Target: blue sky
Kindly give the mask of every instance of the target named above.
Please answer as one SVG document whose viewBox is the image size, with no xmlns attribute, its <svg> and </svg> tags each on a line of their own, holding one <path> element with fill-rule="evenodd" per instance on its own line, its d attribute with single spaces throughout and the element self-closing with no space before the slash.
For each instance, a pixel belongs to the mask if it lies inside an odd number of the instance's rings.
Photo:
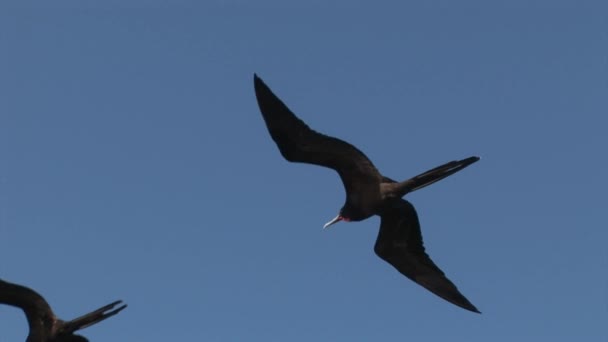
<svg viewBox="0 0 608 342">
<path fill-rule="evenodd" d="M 104 1 L 4 2 L 0 9 L 0 278 L 30 286 L 43 294 L 62 318 L 71 318 L 119 298 L 130 306 L 118 316 L 82 332 L 93 341 L 377 341 L 381 340 L 532 341 L 605 341 L 608 336 L 608 233 L 606 225 L 608 94 L 608 5 L 602 1 L 447 1 L 363 3 L 346 2 L 247 2 L 237 0 L 200 2 L 174 1 Z M 269 136 L 255 102 L 252 79 L 254 71 L 313 129 L 345 139 L 362 149 L 388 177 L 404 179 L 448 161 L 478 154 L 483 160 L 456 175 L 407 197 L 417 208 L 428 253 L 483 314 L 478 316 L 449 304 L 403 277 L 372 253 L 380 219 L 338 224 L 323 233 L 321 226 L 336 215 L 345 198 L 338 175 L 320 167 L 285 162 Z M 0 341 L 20 341 L 26 336 L 27 325 L 19 310 L 1 306 Z"/>
</svg>

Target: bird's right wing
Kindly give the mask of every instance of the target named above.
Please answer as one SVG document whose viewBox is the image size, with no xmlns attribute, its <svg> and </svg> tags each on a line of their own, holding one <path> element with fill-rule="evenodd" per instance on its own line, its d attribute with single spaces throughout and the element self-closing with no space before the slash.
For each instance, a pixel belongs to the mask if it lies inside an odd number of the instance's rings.
<svg viewBox="0 0 608 342">
<path fill-rule="evenodd" d="M 290 110 L 269 88 L 258 76 L 254 74 L 254 84 L 257 101 L 267 127 L 272 138 L 275 142 L 284 158 L 289 161 L 307 163 L 331 168 L 337 171 L 342 179 L 347 192 L 358 191 L 357 187 L 369 184 L 377 186 L 383 178 L 373 164 L 365 154 L 352 145 L 342 140 L 319 133 L 311 129 Z"/>
<path fill-rule="evenodd" d="M 447 278 L 443 272 L 430 258 L 425 252 L 417 214 L 412 204 L 405 200 L 401 199 L 393 202 L 391 206 L 383 211 L 381 215 L 381 224 L 377 240 L 374 249 L 378 256 L 396 268 L 399 272 L 438 296 L 454 304 L 467 310 L 479 313 L 476 307 L 460 293 L 456 286 Z"/>
</svg>

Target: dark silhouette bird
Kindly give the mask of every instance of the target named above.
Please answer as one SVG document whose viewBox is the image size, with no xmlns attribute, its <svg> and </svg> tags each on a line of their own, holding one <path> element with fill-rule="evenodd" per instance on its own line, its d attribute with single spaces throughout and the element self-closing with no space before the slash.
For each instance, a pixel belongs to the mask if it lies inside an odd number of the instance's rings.
<svg viewBox="0 0 608 342">
<path fill-rule="evenodd" d="M 412 204 L 402 198 L 405 194 L 418 190 L 453 174 L 478 161 L 479 157 L 474 156 L 461 160 L 449 162 L 402 182 L 397 182 L 382 175 L 368 158 L 358 149 L 345 141 L 316 132 L 311 129 L 290 110 L 269 88 L 258 76 L 254 74 L 254 87 L 259 107 L 269 132 L 284 158 L 291 162 L 309 163 L 334 169 L 339 175 L 346 191 L 346 200 L 338 215 L 324 226 L 324 229 L 339 221 L 360 221 L 375 215 L 381 216 L 381 224 L 374 250 L 378 256 L 393 266 L 405 276 L 442 298 L 467 310 L 479 313 L 476 307 L 459 292 L 457 288 L 434 263 L 425 252 L 417 214 Z"/>
<path fill-rule="evenodd" d="M 117 314 L 124 309 L 128 305 L 122 305 L 116 308 L 114 308 L 123 302 L 116 301 L 89 313 L 69 321 L 64 321 L 56 317 L 48 303 L 41 295 L 29 288 L 19 285 L 7 282 L 0 279 L 0 304 L 4 304 L 16 307 L 23 310 L 26 316 L 29 327 L 29 332 L 26 342 L 85 342 L 89 340 L 84 337 L 73 333 L 74 332 L 95 324 Z"/>
</svg>

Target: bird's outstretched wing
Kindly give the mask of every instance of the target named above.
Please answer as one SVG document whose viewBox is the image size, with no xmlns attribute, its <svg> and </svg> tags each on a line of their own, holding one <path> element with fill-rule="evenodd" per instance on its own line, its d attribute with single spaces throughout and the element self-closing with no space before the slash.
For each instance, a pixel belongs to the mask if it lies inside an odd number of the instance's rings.
<svg viewBox="0 0 608 342">
<path fill-rule="evenodd" d="M 480 313 L 477 308 L 462 295 L 457 288 L 434 263 L 426 253 L 423 243 L 418 216 L 412 204 L 402 199 L 391 202 L 390 207 L 384 209 L 381 216 L 381 224 L 377 240 L 374 249 L 378 256 L 396 268 L 400 273 L 442 298 L 469 311 Z"/>
<path fill-rule="evenodd" d="M 383 178 L 366 155 L 354 146 L 342 140 L 319 133 L 311 129 L 290 110 L 270 89 L 258 76 L 254 74 L 254 84 L 257 101 L 267 127 L 272 138 L 275 142 L 284 158 L 289 161 L 307 163 L 323 166 L 336 170 L 342 179 L 347 192 L 363 190 L 359 187 L 369 186 L 377 187 Z"/>
</svg>

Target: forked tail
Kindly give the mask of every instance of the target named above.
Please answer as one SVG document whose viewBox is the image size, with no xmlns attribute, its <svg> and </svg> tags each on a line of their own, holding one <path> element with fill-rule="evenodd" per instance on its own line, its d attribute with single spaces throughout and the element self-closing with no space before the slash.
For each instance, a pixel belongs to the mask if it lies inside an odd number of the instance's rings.
<svg viewBox="0 0 608 342">
<path fill-rule="evenodd" d="M 78 330 L 80 330 L 100 322 L 119 313 L 121 311 L 127 307 L 126 303 L 122 305 L 122 301 L 116 301 L 96 310 L 79 317 L 64 324 L 63 329 L 65 333 L 72 333 Z"/>
<path fill-rule="evenodd" d="M 453 174 L 480 160 L 476 155 L 462 160 L 449 162 L 425 172 L 398 184 L 399 197 L 401 197 L 408 193 L 421 189 Z"/>
</svg>

